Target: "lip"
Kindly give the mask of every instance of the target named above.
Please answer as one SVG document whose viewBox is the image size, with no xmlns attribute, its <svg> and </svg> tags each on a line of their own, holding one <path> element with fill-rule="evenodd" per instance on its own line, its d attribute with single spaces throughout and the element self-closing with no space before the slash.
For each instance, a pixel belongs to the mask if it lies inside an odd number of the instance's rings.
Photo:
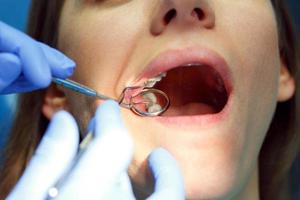
<svg viewBox="0 0 300 200">
<path fill-rule="evenodd" d="M 206 48 L 193 47 L 189 47 L 181 50 L 179 49 L 173 50 L 169 50 L 162 53 L 149 63 L 138 77 L 135 82 L 137 86 L 142 84 L 139 84 L 150 78 L 154 77 L 163 72 L 165 72 L 177 67 L 186 65 L 191 64 L 202 64 L 207 66 L 212 67 L 218 72 L 224 81 L 225 87 L 228 93 L 232 91 L 233 87 L 231 75 L 231 71 L 227 63 L 224 58 L 214 51 Z"/>
<path fill-rule="evenodd" d="M 232 105 L 233 88 L 232 73 L 227 63 L 223 57 L 216 52 L 210 49 L 195 46 L 182 49 L 174 49 L 163 52 L 147 65 L 138 78 L 136 82 L 138 83 L 142 83 L 146 80 L 155 76 L 163 72 L 165 72 L 177 67 L 195 63 L 212 67 L 219 73 L 223 80 L 228 95 L 228 99 L 226 104 L 220 113 L 202 115 L 184 116 L 162 116 L 154 117 L 153 120 L 155 120 L 166 125 L 177 126 L 183 126 L 188 127 L 192 125 L 195 126 L 208 126 L 214 124 L 223 120 L 227 117 L 231 109 Z"/>
</svg>

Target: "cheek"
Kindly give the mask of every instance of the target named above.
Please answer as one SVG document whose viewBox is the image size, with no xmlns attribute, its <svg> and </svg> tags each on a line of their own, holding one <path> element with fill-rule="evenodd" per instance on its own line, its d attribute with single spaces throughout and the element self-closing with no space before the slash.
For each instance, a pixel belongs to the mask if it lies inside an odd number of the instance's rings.
<svg viewBox="0 0 300 200">
<path fill-rule="evenodd" d="M 225 38 L 230 38 L 227 44 L 234 50 L 231 56 L 234 57 L 232 65 L 236 73 L 234 78 L 236 94 L 236 99 L 239 103 L 239 120 L 241 124 L 245 124 L 245 144 L 243 148 L 244 155 L 243 162 L 244 169 L 252 163 L 259 153 L 261 146 L 270 124 L 276 107 L 277 99 L 280 64 L 280 59 L 278 41 L 277 26 L 271 5 L 261 9 L 252 9 L 247 5 L 242 5 L 236 12 L 226 13 L 226 28 L 223 33 Z M 236 13 L 243 13 L 242 17 Z M 232 15 L 239 16 L 238 18 Z"/>
<path fill-rule="evenodd" d="M 223 11 L 225 16 L 223 31 L 224 37 L 230 38 L 227 44 L 234 50 L 231 56 L 234 57 L 232 65 L 236 73 L 234 78 L 236 83 L 236 88 L 239 100 L 242 104 L 241 110 L 246 110 L 245 114 L 250 125 L 254 123 L 263 132 L 265 132 L 268 126 L 273 114 L 277 99 L 279 73 L 280 67 L 280 60 L 278 40 L 277 26 L 271 3 L 263 2 L 247 5 L 241 2 L 239 7 L 238 5 L 235 10 Z M 254 4 L 257 8 L 251 8 Z M 237 14 L 239 13 L 243 13 L 243 15 Z"/>
<path fill-rule="evenodd" d="M 68 20 L 62 20 L 59 43 L 62 50 L 76 61 L 77 65 L 73 78 L 79 82 L 87 85 L 112 97 L 117 97 L 116 90 L 120 75 L 127 66 L 135 46 L 138 40 L 141 29 L 139 18 L 133 16 L 121 17 L 127 14 L 115 8 L 113 11 L 98 11 L 90 10 L 84 11 L 79 15 L 73 17 L 67 16 Z"/>
</svg>

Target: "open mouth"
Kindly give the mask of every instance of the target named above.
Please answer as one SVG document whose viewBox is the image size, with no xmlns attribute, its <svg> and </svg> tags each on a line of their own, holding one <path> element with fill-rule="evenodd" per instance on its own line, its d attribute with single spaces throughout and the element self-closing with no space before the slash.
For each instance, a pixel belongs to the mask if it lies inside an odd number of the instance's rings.
<svg viewBox="0 0 300 200">
<path fill-rule="evenodd" d="M 166 93 L 170 100 L 170 108 L 161 116 L 191 116 L 195 115 L 216 114 L 223 110 L 228 100 L 229 95 L 226 89 L 225 84 L 220 74 L 214 68 L 207 65 L 199 64 L 188 64 L 171 69 L 165 73 L 166 75 L 161 81 L 157 82 L 153 88 L 158 89 Z"/>
<path fill-rule="evenodd" d="M 195 124 L 202 127 L 211 125 L 222 121 L 228 118 L 233 106 L 234 83 L 233 82 L 232 72 L 225 58 L 220 54 L 214 50 L 196 45 L 193 45 L 188 47 L 175 49 L 170 49 L 161 53 L 147 65 L 135 81 L 136 85 L 140 85 L 144 83 L 145 86 L 151 88 L 162 91 L 167 95 L 170 101 L 169 108 L 159 117 L 154 118 L 163 124 L 172 125 L 189 128 Z M 159 98 L 156 102 L 160 103 Z"/>
</svg>

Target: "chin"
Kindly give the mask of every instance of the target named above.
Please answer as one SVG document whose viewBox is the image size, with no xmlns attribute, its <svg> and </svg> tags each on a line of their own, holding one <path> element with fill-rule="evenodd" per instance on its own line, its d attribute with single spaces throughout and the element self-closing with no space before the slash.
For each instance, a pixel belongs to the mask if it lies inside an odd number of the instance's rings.
<svg viewBox="0 0 300 200">
<path fill-rule="evenodd" d="M 238 188 L 241 171 L 241 164 L 239 159 L 241 150 L 239 145 L 236 144 L 236 138 L 228 136 L 229 137 L 214 138 L 212 137 L 208 140 L 190 139 L 193 133 L 185 133 L 191 136 L 184 138 L 175 137 L 172 139 L 166 137 L 166 141 L 159 141 L 159 144 L 150 144 L 151 140 L 137 141 L 135 137 L 136 148 L 133 161 L 129 168 L 129 174 L 137 186 L 147 194 L 149 195 L 153 186 L 153 183 L 149 172 L 147 168 L 147 157 L 153 148 L 162 147 L 168 150 L 176 159 L 182 171 L 185 183 L 186 199 L 226 199 L 229 197 L 234 195 L 236 188 Z M 158 130 L 154 131 L 158 134 Z M 149 133 L 153 136 L 154 133 Z"/>
<path fill-rule="evenodd" d="M 167 148 L 174 156 L 177 160 L 181 168 L 184 178 L 186 195 L 187 199 L 226 199 L 226 197 L 231 196 L 235 189 L 240 167 L 238 160 L 237 147 L 232 144 L 230 140 L 215 139 L 215 141 L 211 140 L 205 144 L 211 147 L 205 148 L 204 143 L 200 144 L 193 144 L 199 147 L 198 145 L 204 146 L 204 148 L 191 148 L 192 145 L 179 148 L 177 144 L 172 148 Z"/>
<path fill-rule="evenodd" d="M 201 161 L 201 163 L 188 162 L 185 160 L 180 160 L 176 159 L 181 167 L 185 183 L 186 199 L 197 200 L 220 199 L 226 199 L 229 197 L 233 196 L 236 191 L 237 185 L 237 181 L 238 173 L 237 168 L 234 163 L 223 163 L 227 161 L 221 159 L 219 160 L 216 159 L 207 161 L 204 165 Z M 152 179 L 151 179 L 147 170 L 146 161 L 140 163 L 140 166 L 136 166 L 137 162 L 135 159 L 134 165 L 130 167 L 129 173 L 133 181 L 137 186 L 134 188 L 138 188 L 143 191 L 145 196 L 150 195 L 152 191 L 153 185 Z"/>
<path fill-rule="evenodd" d="M 201 165 L 193 164 L 193 166 L 185 164 L 186 163 L 181 163 L 185 184 L 186 198 L 189 199 L 201 200 L 214 199 L 226 199 L 234 193 L 236 185 L 237 176 L 237 172 L 236 168 L 238 168 L 233 164 L 223 164 L 223 161 L 210 160 L 206 167 L 201 167 Z"/>
</svg>

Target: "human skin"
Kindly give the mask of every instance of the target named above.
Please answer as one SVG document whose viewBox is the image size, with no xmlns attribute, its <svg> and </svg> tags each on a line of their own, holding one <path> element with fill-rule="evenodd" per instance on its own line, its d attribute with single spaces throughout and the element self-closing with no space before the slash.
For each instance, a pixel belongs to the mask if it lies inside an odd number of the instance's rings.
<svg viewBox="0 0 300 200">
<path fill-rule="evenodd" d="M 208 49 L 223 57 L 229 67 L 233 89 L 231 95 L 229 112 L 225 117 L 212 123 L 204 124 L 191 123 L 187 125 L 180 123 L 166 124 L 151 118 L 138 117 L 129 110 L 122 109 L 122 117 L 135 143 L 135 150 L 132 163 L 129 167 L 129 175 L 142 191 L 152 186 L 147 170 L 146 158 L 154 147 L 162 147 L 167 149 L 178 161 L 184 176 L 187 199 L 258 199 L 258 155 L 275 110 L 277 102 L 287 100 L 293 96 L 295 87 L 294 82 L 280 56 L 276 21 L 271 2 L 266 0 L 239 1 L 235 0 L 218 1 L 172 0 L 126 0 L 88 1 L 66 0 L 61 16 L 59 36 L 59 48 L 77 62 L 77 67 L 72 79 L 95 89 L 108 96 L 116 98 L 120 95 L 124 87 L 134 85 L 135 81 L 150 61 L 166 50 L 178 50 L 190 48 Z M 81 129 L 84 130 L 95 109 L 102 101 L 89 99 L 65 90 L 48 89 L 43 112 L 49 119 L 55 111 L 63 107 L 73 113 L 80 124 Z M 167 11 L 173 8 L 179 13 L 169 24 L 161 26 L 161 19 Z M 200 7 L 205 14 L 201 20 L 190 14 L 195 7 Z"/>
</svg>

